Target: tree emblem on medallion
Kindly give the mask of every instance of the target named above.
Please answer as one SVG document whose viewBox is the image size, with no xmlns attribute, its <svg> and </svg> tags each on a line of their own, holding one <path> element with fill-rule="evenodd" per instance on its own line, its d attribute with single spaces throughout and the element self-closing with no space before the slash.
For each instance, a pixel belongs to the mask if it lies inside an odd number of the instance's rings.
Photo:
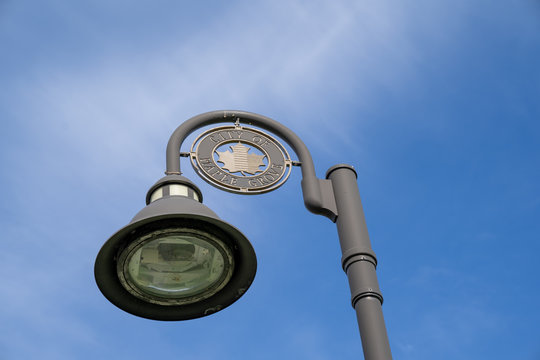
<svg viewBox="0 0 540 360">
<path fill-rule="evenodd" d="M 224 151 L 216 151 L 220 158 L 217 161 L 224 164 L 221 168 L 227 170 L 232 173 L 239 172 L 246 177 L 246 173 L 252 175 L 264 171 L 259 168 L 265 165 L 263 159 L 267 156 L 248 153 L 251 148 L 243 145 L 240 141 L 237 144 L 229 147 L 231 151 L 228 150 Z"/>
</svg>

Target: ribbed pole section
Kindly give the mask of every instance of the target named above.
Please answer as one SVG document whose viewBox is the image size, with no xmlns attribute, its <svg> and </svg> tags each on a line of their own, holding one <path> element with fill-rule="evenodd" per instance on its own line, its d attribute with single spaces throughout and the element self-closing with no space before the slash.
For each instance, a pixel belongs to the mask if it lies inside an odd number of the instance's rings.
<svg viewBox="0 0 540 360">
<path fill-rule="evenodd" d="M 327 178 L 331 180 L 338 212 L 336 223 L 342 252 L 342 266 L 348 277 L 352 299 L 352 305 L 356 310 L 364 355 L 365 360 L 391 360 L 392 358 L 386 329 L 382 312 L 382 305 L 383 299 L 379 287 L 375 271 L 377 263 L 377 259 L 371 247 L 357 183 L 356 173 L 353 167 L 349 165 L 335 165 L 327 171 Z"/>
</svg>

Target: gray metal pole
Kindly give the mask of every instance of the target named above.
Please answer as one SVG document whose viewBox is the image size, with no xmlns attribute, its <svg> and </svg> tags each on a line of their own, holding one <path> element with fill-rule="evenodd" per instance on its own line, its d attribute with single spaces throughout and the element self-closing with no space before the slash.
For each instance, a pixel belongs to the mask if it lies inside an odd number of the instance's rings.
<svg viewBox="0 0 540 360">
<path fill-rule="evenodd" d="M 375 271 L 377 260 L 370 243 L 356 180 L 356 172 L 351 165 L 337 165 L 329 169 L 325 181 L 316 177 L 312 158 L 306 146 L 294 132 L 274 120 L 258 114 L 241 111 L 214 111 L 195 116 L 180 125 L 172 134 L 167 147 L 167 167 L 166 174 L 180 174 L 180 147 L 187 136 L 197 129 L 207 125 L 237 120 L 263 128 L 283 138 L 293 149 L 301 162 L 302 174 L 302 189 L 306 208 L 314 213 L 323 215 L 336 222 L 343 255 L 342 264 L 349 280 L 352 297 L 352 305 L 356 309 L 365 360 L 388 360 L 392 359 L 381 306 L 383 301 Z"/>
<path fill-rule="evenodd" d="M 348 277 L 352 298 L 352 306 L 356 309 L 364 356 L 365 360 L 388 360 L 392 359 L 388 338 L 382 311 L 382 304 L 383 300 L 375 272 L 377 261 L 375 254 L 372 249 L 367 229 L 356 178 L 357 174 L 352 166 L 342 164 L 331 167 L 328 171 L 326 177 L 331 180 L 333 188 L 338 214 L 336 223 L 342 252 L 342 266 Z"/>
</svg>

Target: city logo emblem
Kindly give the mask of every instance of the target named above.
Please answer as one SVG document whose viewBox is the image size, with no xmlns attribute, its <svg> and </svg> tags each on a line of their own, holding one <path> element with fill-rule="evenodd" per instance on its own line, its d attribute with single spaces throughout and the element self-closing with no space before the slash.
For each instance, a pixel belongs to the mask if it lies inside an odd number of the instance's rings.
<svg viewBox="0 0 540 360">
<path fill-rule="evenodd" d="M 221 168 L 230 172 L 230 173 L 241 172 L 245 177 L 246 173 L 253 175 L 263 171 L 259 167 L 265 165 L 263 160 L 266 156 L 265 155 L 249 154 L 250 148 L 245 146 L 240 142 L 235 145 L 230 147 L 233 152 L 227 151 L 216 151 L 220 158 L 217 161 L 224 164 Z"/>
<path fill-rule="evenodd" d="M 200 135 L 193 143 L 190 154 L 192 164 L 196 172 L 208 183 L 221 189 L 240 194 L 255 194 L 267 192 L 275 189 L 283 184 L 290 174 L 292 163 L 286 149 L 274 138 L 258 129 L 244 127 L 237 124 L 230 126 L 224 126 L 211 129 Z"/>
</svg>

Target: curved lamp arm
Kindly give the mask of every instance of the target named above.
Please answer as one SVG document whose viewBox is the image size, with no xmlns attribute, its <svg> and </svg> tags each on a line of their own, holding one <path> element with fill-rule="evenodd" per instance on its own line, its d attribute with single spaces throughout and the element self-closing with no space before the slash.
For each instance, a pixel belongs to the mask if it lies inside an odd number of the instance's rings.
<svg viewBox="0 0 540 360">
<path fill-rule="evenodd" d="M 324 180 L 316 177 L 313 161 L 309 150 L 299 137 L 290 129 L 270 118 L 258 114 L 242 111 L 221 110 L 204 113 L 193 117 L 181 124 L 172 134 L 167 145 L 166 156 L 166 175 L 180 174 L 180 149 L 183 142 L 190 133 L 204 126 L 231 121 L 234 122 L 238 121 L 265 129 L 280 137 L 291 147 L 298 157 L 301 163 L 302 177 L 302 188 L 305 206 L 311 212 L 325 216 L 335 222 L 337 218 L 337 209 L 332 188 L 331 180 Z"/>
<path fill-rule="evenodd" d="M 296 134 L 283 125 L 267 117 L 253 113 L 241 111 L 213 111 L 192 117 L 177 128 L 172 134 L 167 146 L 167 175 L 180 175 L 180 148 L 186 137 L 194 131 L 204 126 L 231 121 L 250 124 L 271 132 L 286 141 L 300 159 L 302 171 L 302 188 L 305 205 L 309 211 L 326 216 L 336 223 L 343 255 L 342 264 L 349 280 L 352 298 L 352 304 L 356 311 L 364 353 L 366 360 L 388 360 L 392 359 L 381 307 L 383 300 L 375 272 L 377 261 L 370 242 L 356 180 L 356 173 L 352 167 L 344 164 L 336 165 L 329 169 L 325 180 L 316 177 L 313 161 L 309 150 Z"/>
</svg>

